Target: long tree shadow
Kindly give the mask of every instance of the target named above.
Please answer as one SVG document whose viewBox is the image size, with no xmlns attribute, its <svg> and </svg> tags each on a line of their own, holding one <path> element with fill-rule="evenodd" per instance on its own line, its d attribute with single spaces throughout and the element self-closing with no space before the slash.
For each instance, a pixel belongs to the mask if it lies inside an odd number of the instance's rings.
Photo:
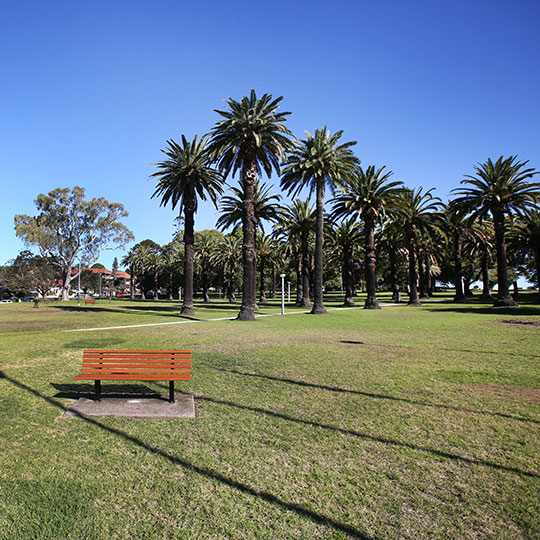
<svg viewBox="0 0 540 540">
<path fill-rule="evenodd" d="M 107 432 L 120 437 L 140 447 L 173 463 L 213 481 L 219 482 L 247 495 L 260 499 L 279 508 L 294 512 L 314 522 L 334 529 L 361 540 L 375 540 L 375 538 L 367 535 L 351 526 L 340 522 L 331 517 L 320 514 L 295 503 L 285 501 L 268 492 L 257 489 L 230 478 L 218 472 L 212 471 L 180 458 L 145 442 L 141 439 L 116 428 L 109 426 L 98 420 L 75 413 L 81 419 Z M 6 380 L 17 387 L 30 393 L 63 411 L 68 409 L 64 405 L 0 371 L 0 379 Z"/>
<path fill-rule="evenodd" d="M 215 370 L 242 376 L 252 377 L 301 386 L 343 393 L 358 395 L 371 398 L 403 402 L 409 404 L 443 409 L 469 413 L 496 416 L 508 419 L 540 424 L 540 420 L 504 413 L 493 411 L 484 411 L 449 405 L 425 402 L 408 398 L 368 392 L 312 383 L 268 375 L 239 371 L 240 370 L 222 368 L 206 363 L 205 366 Z"/>
<path fill-rule="evenodd" d="M 408 448 L 417 451 L 425 452 L 436 456 L 458 461 L 473 465 L 479 465 L 488 467 L 502 471 L 515 473 L 534 478 L 540 478 L 540 474 L 530 471 L 525 471 L 516 467 L 511 467 L 499 464 L 478 458 L 471 458 L 431 448 L 391 439 L 327 424 L 298 418 L 262 408 L 239 404 L 226 400 L 221 400 L 214 398 L 204 396 L 200 399 L 210 402 L 252 412 L 259 413 L 291 422 L 309 426 L 313 426 L 332 431 L 361 438 L 362 439 L 378 442 L 394 446 Z"/>
<path fill-rule="evenodd" d="M 436 304 L 431 304 L 427 303 L 423 305 L 423 308 L 429 311 L 442 311 L 440 307 L 443 307 L 444 312 L 450 311 L 458 313 L 470 313 L 496 315 L 515 316 L 536 316 L 540 315 L 540 307 L 528 305 L 521 305 L 518 307 L 513 308 L 507 307 L 493 307 L 495 306 L 478 307 L 478 305 L 457 304 L 457 305 L 452 302 L 439 302 Z"/>
</svg>

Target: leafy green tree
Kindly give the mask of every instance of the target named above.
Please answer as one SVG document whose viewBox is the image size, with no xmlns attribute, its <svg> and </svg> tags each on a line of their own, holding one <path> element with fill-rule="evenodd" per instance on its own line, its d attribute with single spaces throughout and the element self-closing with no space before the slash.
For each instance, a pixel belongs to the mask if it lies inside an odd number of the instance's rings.
<svg viewBox="0 0 540 540">
<path fill-rule="evenodd" d="M 281 186 L 291 194 L 296 195 L 303 187 L 308 187 L 311 193 L 316 192 L 316 213 L 314 299 L 311 314 L 327 314 L 323 304 L 323 271 L 324 205 L 325 189 L 326 185 L 333 192 L 338 185 L 355 174 L 359 161 L 350 149 L 357 142 L 340 143 L 343 130 L 331 135 L 325 126 L 321 129 L 317 129 L 314 136 L 307 132 L 307 138 L 300 141 L 288 156 L 284 166 Z"/>
<path fill-rule="evenodd" d="M 60 271 L 62 283 L 62 300 L 68 300 L 73 267 L 76 259 L 88 265 L 94 263 L 103 251 L 113 245 L 121 247 L 128 243 L 134 236 L 119 220 L 128 215 L 121 203 L 111 203 L 102 197 L 86 201 L 84 188 L 76 186 L 72 188 L 58 188 L 46 194 L 40 194 L 35 201 L 39 214 L 34 217 L 22 214 L 14 216 L 16 235 L 28 246 L 37 246 L 42 255 L 50 258 L 52 262 Z"/>
<path fill-rule="evenodd" d="M 371 309 L 380 309 L 376 294 L 376 260 L 375 227 L 386 214 L 387 209 L 394 203 L 403 183 L 399 181 L 389 181 L 392 171 L 386 171 L 384 166 L 376 169 L 373 165 L 366 168 L 358 167 L 357 174 L 345 178 L 342 187 L 337 194 L 334 200 L 334 207 L 332 215 L 339 218 L 358 215 L 364 223 L 365 249 L 365 259 L 364 264 L 367 295 L 364 308 Z"/>
<path fill-rule="evenodd" d="M 161 151 L 166 155 L 167 159 L 157 164 L 159 170 L 151 176 L 159 178 L 157 187 L 152 197 L 161 195 L 161 205 L 171 203 L 173 210 L 178 204 L 183 215 L 185 224 L 184 235 L 185 254 L 184 261 L 184 300 L 181 313 L 187 315 L 194 315 L 193 296 L 194 252 L 194 216 L 197 210 L 199 200 L 205 200 L 209 198 L 216 206 L 218 197 L 222 192 L 223 176 L 211 166 L 211 160 L 206 146 L 207 140 L 206 136 L 199 140 L 196 135 L 191 143 L 182 134 L 182 145 L 177 144 L 173 139 L 167 141 L 167 148 Z"/>
<path fill-rule="evenodd" d="M 56 278 L 55 270 L 51 260 L 49 258 L 34 254 L 27 250 L 22 250 L 15 259 L 9 262 L 2 270 L 2 282 L 5 287 L 19 296 L 27 295 L 35 290 L 42 297 L 46 296 L 55 284 Z"/>
<path fill-rule="evenodd" d="M 495 234 L 497 262 L 497 271 L 498 291 L 494 306 L 518 306 L 510 294 L 509 289 L 505 217 L 513 215 L 523 216 L 536 207 L 540 196 L 540 184 L 527 181 L 539 172 L 531 168 L 526 168 L 528 161 L 522 162 L 517 161 L 517 156 L 511 156 L 505 159 L 501 155 L 494 163 L 490 158 L 485 162 L 474 167 L 475 175 L 467 175 L 461 183 L 464 187 L 453 190 L 456 195 L 453 203 L 468 214 L 471 220 L 483 220 L 492 215 Z"/>
<path fill-rule="evenodd" d="M 255 187 L 263 170 L 269 178 L 274 169 L 280 175 L 280 163 L 286 152 L 292 147 L 291 134 L 285 125 L 287 117 L 290 113 L 277 111 L 283 97 L 274 98 L 268 94 L 264 94 L 258 99 L 255 91 L 251 90 L 249 97 L 245 96 L 239 101 L 227 98 L 227 110 L 215 110 L 223 118 L 212 128 L 212 137 L 209 149 L 217 161 L 219 168 L 226 175 L 240 173 L 240 184 L 242 191 L 243 268 L 242 305 L 237 320 L 254 321 L 254 311 L 256 307 L 256 256 L 255 233 L 257 222 L 255 213 L 254 196 Z"/>
</svg>

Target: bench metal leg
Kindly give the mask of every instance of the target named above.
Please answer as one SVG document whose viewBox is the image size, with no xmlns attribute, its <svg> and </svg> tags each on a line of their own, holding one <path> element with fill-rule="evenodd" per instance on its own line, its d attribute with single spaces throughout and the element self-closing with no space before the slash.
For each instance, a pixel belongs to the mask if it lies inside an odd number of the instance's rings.
<svg viewBox="0 0 540 540">
<path fill-rule="evenodd" d="M 174 387 L 174 381 L 169 381 L 169 402 L 173 403 L 175 402 Z"/>
<path fill-rule="evenodd" d="M 101 401 L 101 380 L 95 380 L 95 389 L 96 401 Z"/>
</svg>

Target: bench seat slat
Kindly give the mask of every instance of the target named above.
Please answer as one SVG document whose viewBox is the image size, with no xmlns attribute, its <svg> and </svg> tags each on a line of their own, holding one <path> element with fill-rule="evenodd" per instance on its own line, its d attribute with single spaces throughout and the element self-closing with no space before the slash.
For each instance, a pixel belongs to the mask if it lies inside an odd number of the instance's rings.
<svg viewBox="0 0 540 540">
<path fill-rule="evenodd" d="M 190 363 L 142 363 L 102 363 L 92 362 L 90 363 L 83 363 L 82 370 L 89 369 L 130 368 L 135 369 L 190 369 Z"/>
<path fill-rule="evenodd" d="M 191 357 L 185 356 L 177 357 L 165 356 L 155 357 L 135 356 L 127 357 L 118 355 L 116 356 L 109 356 L 105 357 L 95 356 L 90 357 L 86 356 L 83 358 L 83 362 L 109 362 L 113 361 L 124 362 L 140 362 L 138 361 L 147 362 L 168 362 L 166 363 L 175 362 L 189 362 L 191 359 Z"/>
<path fill-rule="evenodd" d="M 106 350 L 92 349 L 90 350 L 83 350 L 84 354 L 93 354 L 97 353 L 102 354 L 140 354 L 186 354 L 190 355 L 192 351 L 186 350 L 115 350 Z"/>
<path fill-rule="evenodd" d="M 174 370 L 165 368 L 157 369 L 147 368 L 149 369 L 140 369 L 136 370 L 128 368 L 108 368 L 102 369 L 90 368 L 88 369 L 83 369 L 82 373 L 86 374 L 113 373 L 131 373 L 135 374 L 142 373 L 140 374 L 149 373 L 176 374 L 177 373 L 190 373 L 190 370 L 185 368 L 179 369 L 174 369 Z"/>
<path fill-rule="evenodd" d="M 187 381 L 191 380 L 191 373 L 186 373 L 184 374 L 170 374 L 166 376 L 162 374 L 81 374 L 74 377 L 77 380 L 131 380 L 148 381 L 152 380 L 161 381 L 167 380 L 168 381 Z"/>
</svg>

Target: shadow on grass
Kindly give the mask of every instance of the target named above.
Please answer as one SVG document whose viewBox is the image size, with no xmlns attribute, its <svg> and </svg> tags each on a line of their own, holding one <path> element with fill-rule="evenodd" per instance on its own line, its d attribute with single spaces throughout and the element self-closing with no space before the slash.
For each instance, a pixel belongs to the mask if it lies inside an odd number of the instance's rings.
<svg viewBox="0 0 540 540">
<path fill-rule="evenodd" d="M 244 372 L 238 370 L 222 368 L 205 363 L 206 366 L 216 370 L 243 376 L 259 378 L 301 386 L 308 387 L 336 392 L 352 394 L 372 398 L 386 400 L 397 401 L 414 405 L 451 410 L 468 413 L 495 416 L 518 421 L 540 424 L 540 420 L 533 419 L 510 414 L 493 411 L 486 411 L 471 409 L 449 405 L 440 404 L 420 401 L 407 398 L 367 392 L 358 390 L 345 389 L 338 387 L 323 385 L 268 375 Z"/>
<path fill-rule="evenodd" d="M 222 474 L 199 466 L 145 442 L 141 439 L 116 428 L 109 426 L 97 419 L 75 414 L 80 418 L 90 424 L 140 447 L 153 454 L 161 457 L 176 465 L 180 466 L 212 481 L 218 482 L 247 495 L 257 498 L 282 509 L 293 512 L 316 523 L 335 529 L 355 538 L 363 540 L 375 540 L 375 539 L 348 525 L 340 522 L 331 517 L 323 515 L 295 503 L 285 501 L 270 493 L 249 486 Z M 45 395 L 25 384 L 11 377 L 0 371 L 0 377 L 24 391 L 28 392 L 65 412 L 68 408 L 57 401 Z"/>
<path fill-rule="evenodd" d="M 158 398 L 163 396 L 154 390 L 143 384 L 128 384 L 122 385 L 114 384 L 110 384 L 102 385 L 102 398 L 127 398 L 150 399 Z M 94 385 L 85 383 L 81 384 L 61 384 L 51 383 L 51 385 L 59 392 L 52 397 L 58 398 L 73 399 L 86 398 L 95 399 L 95 390 Z"/>
<path fill-rule="evenodd" d="M 357 437 L 363 439 L 383 443 L 388 445 L 406 448 L 431 454 L 435 456 L 462 462 L 473 465 L 479 465 L 488 467 L 502 471 L 515 473 L 534 478 L 540 478 L 540 474 L 534 472 L 522 470 L 516 467 L 511 467 L 502 465 L 478 458 L 471 458 L 431 448 L 378 436 L 313 421 L 296 418 L 291 416 L 257 407 L 242 405 L 229 401 L 206 397 L 201 397 L 202 400 L 243 410 L 263 414 L 291 422 L 309 426 L 313 426 L 340 433 Z"/>
</svg>

